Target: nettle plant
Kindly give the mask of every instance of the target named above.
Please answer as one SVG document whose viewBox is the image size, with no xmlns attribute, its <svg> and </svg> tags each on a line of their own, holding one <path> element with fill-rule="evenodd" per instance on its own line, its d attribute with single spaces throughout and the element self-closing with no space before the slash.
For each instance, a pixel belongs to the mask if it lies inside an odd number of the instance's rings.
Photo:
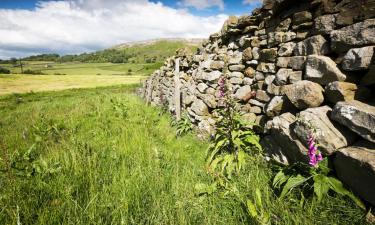
<svg viewBox="0 0 375 225">
<path fill-rule="evenodd" d="M 223 177 L 226 179 L 231 179 L 232 175 L 239 172 L 245 163 L 247 158 L 250 156 L 255 156 L 260 155 L 262 149 L 259 143 L 260 139 L 252 129 L 255 124 L 250 124 L 244 121 L 235 106 L 236 103 L 229 93 L 229 84 L 227 84 L 227 77 L 225 72 L 224 75 L 219 79 L 220 93 L 220 99 L 222 103 L 222 107 L 216 111 L 217 115 L 216 128 L 216 133 L 211 144 L 208 149 L 206 160 L 209 172 L 219 177 Z"/>
<path fill-rule="evenodd" d="M 357 205 L 363 209 L 365 209 L 363 202 L 350 191 L 346 189 L 341 181 L 334 177 L 332 171 L 329 166 L 327 158 L 323 158 L 322 153 L 318 150 L 319 145 L 316 140 L 315 137 L 317 130 L 310 125 L 310 130 L 307 143 L 308 151 L 309 163 L 298 162 L 284 168 L 277 173 L 273 180 L 273 187 L 280 190 L 280 199 L 292 193 L 293 189 L 298 189 L 302 195 L 305 194 L 312 195 L 319 203 L 323 197 L 328 195 L 330 191 L 346 196 L 352 199 Z"/>
</svg>

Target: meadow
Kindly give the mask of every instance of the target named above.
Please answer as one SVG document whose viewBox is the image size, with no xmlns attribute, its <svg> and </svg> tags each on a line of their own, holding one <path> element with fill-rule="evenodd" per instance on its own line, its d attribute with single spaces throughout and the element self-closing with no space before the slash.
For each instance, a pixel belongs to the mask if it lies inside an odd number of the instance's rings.
<svg viewBox="0 0 375 225">
<path fill-rule="evenodd" d="M 16 93 L 47 91 L 60 90 L 76 88 L 85 88 L 103 86 L 109 86 L 119 84 L 139 84 L 148 75 L 153 71 L 160 66 L 160 63 L 142 64 L 136 64 L 128 63 L 124 64 L 102 63 L 62 63 L 35 61 L 25 62 L 24 70 L 39 71 L 43 75 L 37 74 L 20 74 L 21 70 L 20 67 L 11 67 L 7 65 L 11 70 L 12 74 L 6 74 L 0 75 L 0 95 Z"/>
<path fill-rule="evenodd" d="M 213 178 L 206 172 L 205 157 L 208 143 L 197 139 L 195 134 L 191 133 L 177 138 L 175 128 L 170 125 L 172 120 L 169 115 L 158 108 L 148 106 L 134 94 L 137 85 L 118 86 L 83 89 L 66 90 L 55 92 L 13 94 L 0 97 L 0 224 L 177 224 L 260 224 L 249 215 L 246 205 L 246 200 L 257 201 L 257 210 L 260 215 L 269 214 L 273 224 L 365 224 L 364 213 L 349 200 L 338 196 L 324 198 L 320 204 L 310 199 L 292 197 L 280 199 L 271 187 L 270 181 L 274 173 L 272 168 L 262 160 L 248 162 L 242 172 L 233 178 L 230 184 L 225 188 L 209 193 L 197 192 L 196 187 L 212 184 Z"/>
</svg>

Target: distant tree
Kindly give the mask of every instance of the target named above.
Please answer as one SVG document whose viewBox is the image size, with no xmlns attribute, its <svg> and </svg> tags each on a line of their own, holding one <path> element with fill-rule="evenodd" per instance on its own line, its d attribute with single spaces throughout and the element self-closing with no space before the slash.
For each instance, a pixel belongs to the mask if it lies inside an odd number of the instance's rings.
<svg viewBox="0 0 375 225">
<path fill-rule="evenodd" d="M 17 64 L 18 59 L 17 61 L 17 59 L 12 57 L 13 58 L 10 58 L 9 62 L 14 66 L 18 65 Z"/>
</svg>

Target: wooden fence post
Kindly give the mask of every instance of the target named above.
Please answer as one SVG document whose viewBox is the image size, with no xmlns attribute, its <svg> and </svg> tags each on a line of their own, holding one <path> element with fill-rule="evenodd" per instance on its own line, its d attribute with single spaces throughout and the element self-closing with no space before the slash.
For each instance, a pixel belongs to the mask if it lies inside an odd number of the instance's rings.
<svg viewBox="0 0 375 225">
<path fill-rule="evenodd" d="M 178 61 L 181 59 L 177 58 L 175 60 L 175 77 L 174 75 L 175 87 L 174 95 L 175 107 L 176 119 L 178 122 L 181 118 L 181 95 L 180 90 L 179 67 L 180 62 Z"/>
</svg>

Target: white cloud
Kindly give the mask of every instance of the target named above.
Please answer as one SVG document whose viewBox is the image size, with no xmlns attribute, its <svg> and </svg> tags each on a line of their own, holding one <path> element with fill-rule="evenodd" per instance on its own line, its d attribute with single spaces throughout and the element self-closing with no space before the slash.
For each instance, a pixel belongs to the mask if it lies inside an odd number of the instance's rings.
<svg viewBox="0 0 375 225">
<path fill-rule="evenodd" d="M 243 4 L 247 5 L 251 5 L 260 4 L 264 1 L 262 0 L 243 0 Z"/>
<path fill-rule="evenodd" d="M 124 0 L 120 3 L 116 0 L 71 0 L 69 1 L 57 1 L 39 2 L 36 10 L 10 10 L 0 9 L 0 58 L 25 55 L 44 52 L 75 53 L 97 50 L 126 42 L 159 38 L 183 37 L 188 38 L 206 38 L 209 34 L 219 30 L 227 15 L 220 15 L 208 17 L 201 17 L 193 15 L 186 11 L 168 7 L 160 3 L 155 3 L 144 0 Z"/>
<path fill-rule="evenodd" d="M 180 3 L 181 5 L 189 7 L 194 7 L 200 10 L 208 8 L 217 6 L 218 7 L 222 10 L 224 10 L 224 1 L 222 0 L 182 0 Z"/>
</svg>

